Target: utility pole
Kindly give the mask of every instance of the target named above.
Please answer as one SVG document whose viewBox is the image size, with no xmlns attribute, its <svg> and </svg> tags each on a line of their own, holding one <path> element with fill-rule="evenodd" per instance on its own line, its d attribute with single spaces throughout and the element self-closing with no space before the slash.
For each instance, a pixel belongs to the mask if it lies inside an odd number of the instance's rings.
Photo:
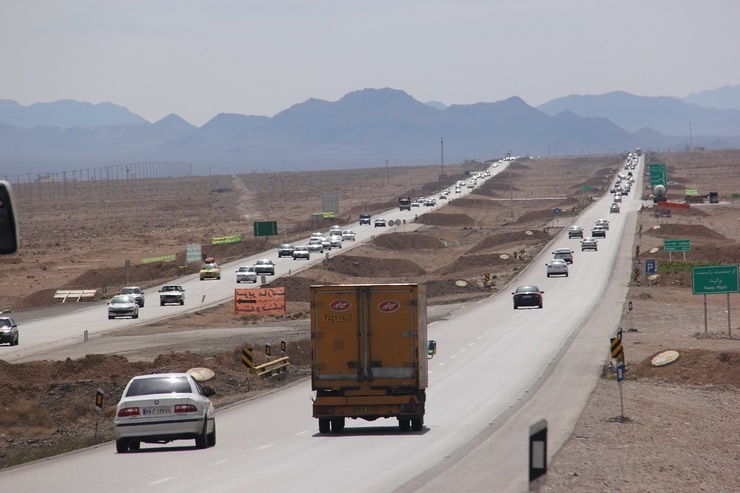
<svg viewBox="0 0 740 493">
<path fill-rule="evenodd" d="M 442 137 L 441 140 L 441 157 L 440 174 L 440 178 L 444 178 L 445 177 L 444 158 L 444 142 Z"/>
<path fill-rule="evenodd" d="M 510 195 L 511 214 L 512 220 L 514 217 L 514 213 L 513 192 L 513 177 L 510 164 L 511 162 L 510 158 L 511 156 L 511 151 L 508 151 L 507 156 L 507 168 L 509 172 Z"/>
</svg>

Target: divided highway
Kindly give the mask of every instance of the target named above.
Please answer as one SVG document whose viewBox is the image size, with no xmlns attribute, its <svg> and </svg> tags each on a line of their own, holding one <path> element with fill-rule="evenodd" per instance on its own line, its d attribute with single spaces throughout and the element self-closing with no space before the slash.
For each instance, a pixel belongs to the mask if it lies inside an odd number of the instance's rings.
<svg viewBox="0 0 740 493">
<path fill-rule="evenodd" d="M 606 217 L 612 222 L 606 238 L 599 241 L 598 252 L 580 252 L 578 239 L 569 240 L 563 231 L 513 284 L 537 284 L 544 292 L 544 309 L 512 309 L 510 290 L 462 308 L 452 318 L 430 324 L 428 338 L 437 340 L 438 354 L 431 362 L 425 428 L 420 432 L 399 432 L 396 420 L 350 421 L 342 434 L 319 434 L 317 422 L 312 416 L 310 382 L 301 382 L 266 396 L 217 412 L 218 445 L 199 451 L 186 442 L 175 442 L 166 446 L 143 446 L 140 453 L 118 454 L 111 443 L 0 472 L 0 485 L 8 491 L 68 490 L 77 492 L 98 491 L 102 486 L 108 491 L 165 492 L 258 490 L 262 492 L 312 491 L 333 492 L 430 491 L 527 491 L 527 427 L 543 418 L 550 422 L 550 457 L 566 439 L 597 380 L 599 367 L 608 354 L 608 337 L 615 331 L 624 299 L 630 268 L 630 254 L 642 173 L 638 169 L 635 190 L 622 204 L 622 214 L 609 214 L 610 195 L 598 200 L 573 222 L 588 228 L 599 218 Z M 102 332 L 114 322 L 118 328 L 124 320 L 108 321 L 103 306 L 54 319 L 26 324 L 17 360 L 33 359 L 80 338 L 82 328 Z M 225 265 L 221 282 L 185 281 L 190 309 L 205 295 L 207 304 L 231 298 L 235 284 L 227 279 L 237 266 L 252 259 Z M 568 277 L 546 278 L 544 265 L 556 247 L 572 247 L 575 259 Z M 178 312 L 179 308 L 146 304 L 139 323 Z M 278 276 L 305 262 L 277 260 L 275 250 L 265 255 L 276 260 Z M 381 228 L 352 225 L 361 242 Z M 408 212 L 384 214 L 385 219 L 408 218 Z"/>
</svg>

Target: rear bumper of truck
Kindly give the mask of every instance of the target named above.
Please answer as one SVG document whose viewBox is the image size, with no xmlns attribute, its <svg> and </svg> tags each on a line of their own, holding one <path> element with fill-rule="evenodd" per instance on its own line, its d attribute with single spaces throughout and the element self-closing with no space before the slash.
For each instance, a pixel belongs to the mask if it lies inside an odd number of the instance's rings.
<svg viewBox="0 0 740 493">
<path fill-rule="evenodd" d="M 313 418 L 357 418 L 371 421 L 380 418 L 402 417 L 411 418 L 424 416 L 424 397 L 423 392 L 418 394 L 394 395 L 352 396 L 317 396 L 313 404 Z"/>
</svg>

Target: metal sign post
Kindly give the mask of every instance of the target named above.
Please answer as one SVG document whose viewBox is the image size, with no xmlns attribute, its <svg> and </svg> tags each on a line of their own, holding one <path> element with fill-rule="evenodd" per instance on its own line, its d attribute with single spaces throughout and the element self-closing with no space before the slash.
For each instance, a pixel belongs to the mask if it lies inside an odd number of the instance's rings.
<svg viewBox="0 0 740 493">
<path fill-rule="evenodd" d="M 545 483 L 547 470 L 547 420 L 543 419 L 530 426 L 529 433 L 529 491 L 539 491 L 540 487 Z"/>
</svg>

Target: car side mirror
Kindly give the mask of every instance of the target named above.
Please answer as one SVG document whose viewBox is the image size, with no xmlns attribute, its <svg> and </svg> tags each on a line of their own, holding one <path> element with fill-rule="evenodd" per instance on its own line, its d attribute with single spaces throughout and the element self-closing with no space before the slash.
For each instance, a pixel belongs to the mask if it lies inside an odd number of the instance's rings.
<svg viewBox="0 0 740 493">
<path fill-rule="evenodd" d="M 0 255 L 7 255 L 16 253 L 18 249 L 19 239 L 15 209 L 11 186 L 7 181 L 0 180 Z"/>
<path fill-rule="evenodd" d="M 216 394 L 216 390 L 214 388 L 210 387 L 206 387 L 205 389 L 204 387 L 204 392 L 206 396 L 206 397 L 210 397 Z"/>
</svg>

